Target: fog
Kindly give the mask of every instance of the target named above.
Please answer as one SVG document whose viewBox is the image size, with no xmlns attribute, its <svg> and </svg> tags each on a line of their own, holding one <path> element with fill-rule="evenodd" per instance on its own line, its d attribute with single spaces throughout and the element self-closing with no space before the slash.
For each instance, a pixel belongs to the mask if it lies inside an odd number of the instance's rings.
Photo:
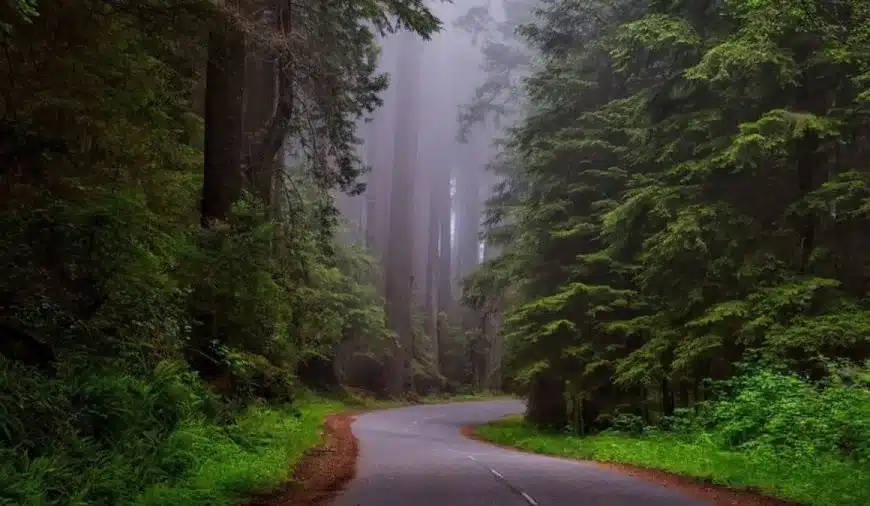
<svg viewBox="0 0 870 506">
<path fill-rule="evenodd" d="M 496 323 L 497 314 L 479 314 L 461 306 L 463 281 L 486 260 L 498 256 L 498 245 L 488 244 L 484 237 L 485 204 L 499 179 L 496 170 L 499 160 L 498 140 L 515 119 L 519 99 L 513 91 L 523 73 L 522 65 L 510 60 L 510 48 L 522 48 L 513 30 L 534 3 L 528 0 L 481 0 L 451 3 L 431 2 L 431 7 L 442 22 L 442 30 L 427 41 L 405 31 L 380 38 L 379 72 L 389 74 L 390 86 L 382 95 L 383 105 L 357 126 L 361 142 L 359 156 L 371 170 L 365 175 L 366 191 L 357 197 L 337 196 L 338 206 L 347 224 L 346 240 L 365 245 L 378 261 L 383 275 L 380 290 L 386 299 L 389 324 L 408 353 L 407 368 L 415 355 L 412 326 L 417 319 L 422 319 L 425 335 L 430 337 L 436 368 L 448 375 L 445 353 L 449 331 L 455 339 L 467 341 L 470 334 L 486 334 L 486 328 Z M 485 365 L 498 363 L 496 335 L 484 335 L 487 344 L 478 380 L 492 376 Z"/>
</svg>

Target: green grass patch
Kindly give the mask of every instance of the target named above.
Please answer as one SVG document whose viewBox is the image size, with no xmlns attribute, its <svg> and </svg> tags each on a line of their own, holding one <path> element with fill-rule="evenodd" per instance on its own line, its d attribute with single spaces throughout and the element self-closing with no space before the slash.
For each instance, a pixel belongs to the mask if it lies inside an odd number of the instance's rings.
<svg viewBox="0 0 870 506">
<path fill-rule="evenodd" d="M 664 435 L 650 435 L 636 438 L 615 434 L 605 434 L 583 437 L 554 433 L 543 433 L 526 424 L 518 416 L 477 427 L 477 433 L 484 439 L 538 453 L 580 459 L 619 463 L 658 469 L 731 487 L 756 490 L 762 493 L 812 506 L 852 506 L 870 504 L 870 470 L 853 463 L 827 456 L 800 458 L 763 449 L 737 452 L 718 449 L 712 439 L 704 434 L 686 438 Z"/>
<path fill-rule="evenodd" d="M 189 470 L 176 480 L 149 487 L 135 501 L 136 506 L 233 505 L 252 493 L 275 488 L 287 480 L 294 466 L 306 451 L 321 442 L 323 421 L 326 416 L 348 408 L 383 409 L 406 406 L 413 402 L 406 400 L 377 400 L 359 395 L 351 398 L 327 399 L 312 397 L 300 402 L 293 410 L 287 409 L 252 408 L 235 423 L 227 428 L 208 423 L 186 422 L 171 434 L 158 457 L 166 466 L 175 462 L 179 469 Z M 435 396 L 418 399 L 423 403 L 433 403 L 483 400 L 505 397 L 486 393 L 455 396 Z"/>
<path fill-rule="evenodd" d="M 341 411 L 346 407 L 337 401 L 317 399 L 303 401 L 295 410 L 258 408 L 252 408 L 234 424 L 227 428 L 202 423 L 186 423 L 176 430 L 167 441 L 161 459 L 177 459 L 181 467 L 190 470 L 176 481 L 163 483 L 147 488 L 134 503 L 138 506 L 232 505 L 253 492 L 265 491 L 277 487 L 289 478 L 294 465 L 307 450 L 319 444 L 322 439 L 322 422 L 327 415 Z"/>
</svg>

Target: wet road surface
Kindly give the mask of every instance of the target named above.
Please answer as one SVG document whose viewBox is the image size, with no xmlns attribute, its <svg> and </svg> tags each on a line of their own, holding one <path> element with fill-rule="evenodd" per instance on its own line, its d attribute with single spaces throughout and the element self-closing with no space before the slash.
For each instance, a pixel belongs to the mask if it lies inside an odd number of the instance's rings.
<svg viewBox="0 0 870 506">
<path fill-rule="evenodd" d="M 709 506 L 709 503 L 692 498 L 676 491 L 601 468 L 592 464 L 517 452 L 492 446 L 463 437 L 460 432 L 462 426 L 486 422 L 524 411 L 521 401 L 498 400 L 417 406 L 374 412 L 361 416 L 352 427 L 361 445 L 356 477 L 334 502 L 334 506 Z"/>
</svg>

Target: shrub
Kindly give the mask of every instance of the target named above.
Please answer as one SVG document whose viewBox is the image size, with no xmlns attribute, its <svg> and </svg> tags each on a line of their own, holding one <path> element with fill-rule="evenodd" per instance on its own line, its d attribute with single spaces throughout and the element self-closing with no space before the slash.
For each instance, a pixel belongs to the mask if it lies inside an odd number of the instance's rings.
<svg viewBox="0 0 870 506">
<path fill-rule="evenodd" d="M 816 384 L 795 375 L 767 370 L 761 370 L 733 379 L 731 395 L 704 407 L 700 421 L 708 431 L 712 432 L 723 447 L 733 449 L 767 448 L 791 452 L 808 457 L 825 454 L 845 457 L 862 462 L 870 462 L 870 393 L 865 385 L 843 382 L 836 373 L 827 382 Z"/>
</svg>

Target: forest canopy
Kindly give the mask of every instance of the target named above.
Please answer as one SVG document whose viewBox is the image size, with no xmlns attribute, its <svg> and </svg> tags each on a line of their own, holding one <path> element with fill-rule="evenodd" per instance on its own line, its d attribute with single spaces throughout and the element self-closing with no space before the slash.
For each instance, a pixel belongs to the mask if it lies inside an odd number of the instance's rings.
<svg viewBox="0 0 870 506">
<path fill-rule="evenodd" d="M 471 280 L 472 300 L 501 299 L 511 383 L 530 396 L 530 419 L 544 425 L 582 424 L 585 431 L 608 427 L 618 414 L 643 417 L 647 424 L 717 396 L 709 381 L 727 380 L 746 371 L 746 364 L 769 367 L 813 381 L 840 375 L 870 358 L 867 253 L 868 208 L 867 131 L 870 52 L 870 6 L 860 1 L 769 2 L 736 0 L 725 2 L 546 0 L 530 4 L 533 16 L 514 31 L 536 57 L 521 90 L 529 112 L 506 131 L 504 184 L 490 203 L 490 241 L 511 241 L 504 256 L 485 265 Z"/>
</svg>

